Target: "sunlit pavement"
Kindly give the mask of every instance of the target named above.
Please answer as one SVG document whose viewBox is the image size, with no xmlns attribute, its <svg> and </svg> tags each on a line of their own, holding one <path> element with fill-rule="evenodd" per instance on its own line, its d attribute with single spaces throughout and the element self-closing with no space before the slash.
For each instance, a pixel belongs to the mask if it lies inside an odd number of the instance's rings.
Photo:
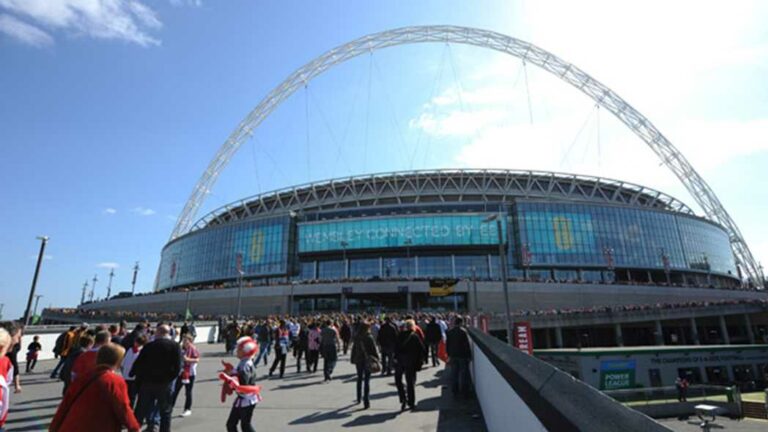
<svg viewBox="0 0 768 432">
<path fill-rule="evenodd" d="M 486 431 L 476 402 L 453 398 L 447 384 L 443 366 L 426 368 L 418 374 L 416 393 L 418 410 L 401 412 L 393 377 L 371 376 L 371 409 L 363 410 L 361 405 L 356 405 L 355 370 L 347 355 L 339 358 L 332 383 L 323 384 L 321 358 L 317 374 L 296 373 L 296 360 L 289 355 L 284 378 L 266 378 L 268 368 L 261 363 L 257 368 L 258 378 L 257 383 L 263 386 L 263 401 L 255 410 L 253 424 L 256 430 L 328 431 L 352 428 L 362 431 Z M 220 402 L 220 385 L 216 375 L 223 360 L 235 363 L 235 359 L 223 354 L 223 345 L 199 345 L 203 357 L 195 384 L 192 416 L 181 418 L 185 392 L 180 393 L 175 409 L 171 429 L 183 431 L 223 431 L 232 401 L 231 397 L 225 404 Z M 7 431 L 37 431 L 46 430 L 60 400 L 61 382 L 48 377 L 54 361 L 40 362 L 34 374 L 22 376 L 23 393 L 12 395 Z"/>
</svg>

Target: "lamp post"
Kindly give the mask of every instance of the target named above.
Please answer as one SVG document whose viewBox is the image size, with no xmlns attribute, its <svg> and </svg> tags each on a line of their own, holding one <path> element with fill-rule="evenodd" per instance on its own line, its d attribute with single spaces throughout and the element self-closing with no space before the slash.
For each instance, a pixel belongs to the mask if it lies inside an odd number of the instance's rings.
<svg viewBox="0 0 768 432">
<path fill-rule="evenodd" d="M 32 316 L 33 318 L 36 314 L 38 306 L 39 300 L 44 295 L 38 295 L 40 294 L 36 295 L 35 296 L 35 302 L 33 310 Z"/>
<path fill-rule="evenodd" d="M 107 289 L 107 293 L 106 300 L 108 300 L 110 298 L 111 294 L 111 288 L 112 282 L 114 275 L 114 268 L 111 268 L 110 271 L 109 276 L 109 280 Z"/>
<path fill-rule="evenodd" d="M 476 273 L 476 269 L 475 265 L 470 267 L 473 287 L 473 291 L 474 305 L 475 313 L 477 313 L 479 309 L 478 306 L 477 282 Z"/>
<path fill-rule="evenodd" d="M 140 270 L 138 261 L 136 261 L 134 266 L 133 269 L 133 275 L 131 284 L 132 286 L 132 291 L 131 289 L 132 296 L 135 292 L 135 288 L 137 276 L 138 271 Z"/>
<path fill-rule="evenodd" d="M 238 274 L 238 296 L 237 301 L 236 320 L 240 320 L 241 316 L 242 296 L 242 289 L 243 277 L 244 273 L 242 265 L 243 255 L 242 253 L 238 253 L 236 257 L 236 266 Z"/>
<path fill-rule="evenodd" d="M 348 265 L 346 255 L 346 249 L 349 245 L 350 244 L 346 241 L 342 240 L 340 244 L 343 250 L 343 266 L 344 270 L 343 271 L 342 278 L 348 278 Z"/>
<path fill-rule="evenodd" d="M 505 313 L 507 337 L 507 341 L 510 345 L 513 344 L 513 337 L 511 315 L 509 300 L 506 260 L 506 257 L 502 235 L 502 224 L 498 214 L 492 214 L 483 221 L 483 223 L 489 223 L 496 220 L 499 255 L 500 265 L 502 277 L 502 284 L 505 303 Z"/>
<path fill-rule="evenodd" d="M 664 270 L 666 277 L 667 285 L 671 285 L 671 278 L 670 273 L 671 269 L 670 260 L 669 256 L 666 253 L 664 248 L 661 248 L 660 253 L 661 251 L 661 257 Z"/>
<path fill-rule="evenodd" d="M 41 240 L 41 244 L 36 266 L 35 272 L 33 278 L 27 305 L 25 311 L 24 318 L 25 326 L 29 324 L 30 318 L 30 310 L 35 293 L 37 283 L 46 245 L 49 238 L 46 236 L 38 236 L 37 239 Z"/>
<path fill-rule="evenodd" d="M 2 314 L 4 307 L 5 304 L 4 303 L 0 303 L 0 320 L 2 320 Z"/>
</svg>

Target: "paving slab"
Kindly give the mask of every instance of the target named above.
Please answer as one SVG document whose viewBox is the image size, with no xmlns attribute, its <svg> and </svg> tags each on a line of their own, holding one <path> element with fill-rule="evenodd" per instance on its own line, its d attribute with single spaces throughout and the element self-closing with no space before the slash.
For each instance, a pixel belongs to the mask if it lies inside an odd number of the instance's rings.
<svg viewBox="0 0 768 432">
<path fill-rule="evenodd" d="M 416 392 L 417 410 L 401 412 L 393 377 L 371 376 L 371 409 L 365 410 L 354 402 L 356 397 L 355 370 L 347 355 L 340 356 L 332 382 L 323 384 L 321 358 L 317 374 L 296 373 L 296 360 L 289 355 L 284 378 L 266 377 L 268 370 L 262 363 L 257 368 L 258 384 L 262 385 L 264 399 L 255 410 L 253 424 L 256 430 L 285 431 L 334 431 L 338 430 L 377 431 L 472 431 L 482 432 L 486 429 L 476 400 L 454 399 L 447 386 L 447 372 L 442 366 L 426 368 L 418 374 Z M 172 422 L 172 430 L 196 432 L 223 431 L 231 403 L 231 399 L 224 404 L 220 402 L 220 384 L 216 376 L 221 367 L 221 359 L 235 364 L 235 358 L 224 354 L 222 345 L 199 345 L 202 357 L 194 390 L 192 416 L 181 418 L 184 392 L 180 394 Z M 22 375 L 22 393 L 12 395 L 11 408 L 6 427 L 8 431 L 45 431 L 60 401 L 61 383 L 48 377 L 55 364 L 52 360 L 39 363 L 34 374 Z"/>
</svg>

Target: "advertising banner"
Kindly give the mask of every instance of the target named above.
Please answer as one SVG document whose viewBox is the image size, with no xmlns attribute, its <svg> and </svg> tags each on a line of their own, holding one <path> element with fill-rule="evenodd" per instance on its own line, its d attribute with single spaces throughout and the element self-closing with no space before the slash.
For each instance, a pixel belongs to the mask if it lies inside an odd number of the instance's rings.
<svg viewBox="0 0 768 432">
<path fill-rule="evenodd" d="M 446 245 L 493 245 L 498 243 L 497 227 L 496 223 L 483 223 L 489 214 L 455 214 L 449 215 L 399 216 L 303 223 L 299 224 L 298 246 L 300 253 L 325 251 L 400 247 Z M 502 239 L 506 239 L 506 224 L 502 224 Z"/>
<path fill-rule="evenodd" d="M 600 362 L 600 390 L 609 390 L 631 388 L 635 387 L 636 360 L 630 359 L 628 360 L 604 360 Z"/>
<path fill-rule="evenodd" d="M 451 295 L 454 293 L 454 288 L 458 281 L 457 279 L 434 279 L 429 281 L 430 286 L 429 291 L 430 296 L 435 297 L 439 297 Z"/>
<path fill-rule="evenodd" d="M 514 343 L 517 348 L 528 353 L 529 355 L 533 355 L 533 343 L 530 322 L 515 322 L 513 330 L 514 336 Z"/>
</svg>

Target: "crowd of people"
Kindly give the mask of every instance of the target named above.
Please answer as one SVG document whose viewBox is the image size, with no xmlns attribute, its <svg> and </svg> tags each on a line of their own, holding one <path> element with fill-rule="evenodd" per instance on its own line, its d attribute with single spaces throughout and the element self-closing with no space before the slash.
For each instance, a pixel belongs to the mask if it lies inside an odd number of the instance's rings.
<svg viewBox="0 0 768 432">
<path fill-rule="evenodd" d="M 251 424 L 255 407 L 261 399 L 257 370 L 260 365 L 271 365 L 259 379 L 282 379 L 291 356 L 295 364 L 297 374 L 315 374 L 322 357 L 323 383 L 332 382 L 337 361 L 347 354 L 356 371 L 356 400 L 365 410 L 371 406 L 370 375 L 393 376 L 402 410 L 416 410 L 416 385 L 418 372 L 427 364 L 438 366 L 442 361 L 449 362 L 455 395 L 470 396 L 469 367 L 471 352 L 468 334 L 463 316 L 431 314 L 352 315 L 336 314 L 305 316 L 271 316 L 243 321 L 223 320 L 219 334 L 227 353 L 237 357 L 238 363 L 225 371 L 227 378 L 221 378 L 236 394 L 225 427 L 228 432 L 254 430 Z M 49 378 L 62 381 L 62 399 L 49 427 L 52 432 L 139 431 L 143 424 L 151 431 L 171 431 L 172 409 L 184 390 L 183 418 L 192 415 L 194 387 L 201 355 L 194 342 L 198 332 L 193 322 L 186 322 L 177 329 L 171 321 L 159 321 L 153 326 L 144 318 L 130 330 L 126 323 L 72 326 L 58 336 L 52 349 L 57 360 Z M 4 432 L 12 386 L 17 394 L 21 389 L 16 356 L 20 350 L 22 327 L 12 321 L 0 325 L 0 432 Z M 43 348 L 36 336 L 27 348 L 27 373 L 33 372 L 36 356 Z"/>
</svg>

